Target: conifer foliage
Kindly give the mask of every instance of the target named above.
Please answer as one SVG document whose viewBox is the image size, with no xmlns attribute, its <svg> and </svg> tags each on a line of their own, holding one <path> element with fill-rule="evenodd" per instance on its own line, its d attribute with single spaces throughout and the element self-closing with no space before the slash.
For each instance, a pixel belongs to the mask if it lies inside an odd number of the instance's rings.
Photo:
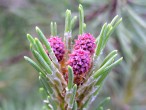
<svg viewBox="0 0 146 110">
<path fill-rule="evenodd" d="M 33 38 L 31 35 L 27 34 L 27 37 L 30 43 L 30 49 L 32 53 L 36 60 L 36 62 L 30 58 L 24 55 L 25 60 L 29 63 L 38 71 L 39 75 L 39 79 L 43 86 L 40 88 L 40 92 L 44 101 L 44 105 L 43 109 L 46 110 L 101 110 L 103 109 L 102 105 L 107 102 L 111 98 L 106 98 L 95 106 L 91 106 L 95 99 L 99 93 L 100 89 L 102 88 L 103 82 L 112 68 L 121 62 L 122 58 L 115 60 L 117 56 L 117 50 L 113 50 L 112 52 L 108 54 L 101 64 L 98 61 L 103 50 L 110 36 L 115 29 L 120 23 L 123 20 L 117 16 L 109 23 L 105 23 L 102 28 L 99 36 L 96 38 L 91 34 L 85 32 L 86 25 L 84 22 L 84 13 L 82 5 L 79 5 L 79 33 L 78 38 L 75 42 L 75 44 L 73 44 L 72 30 L 73 26 L 76 20 L 75 21 L 76 16 L 74 17 L 71 16 L 71 11 L 69 10 L 66 11 L 65 26 L 64 37 L 58 37 L 57 32 L 57 23 L 51 23 L 51 33 L 50 38 L 46 38 L 42 31 L 36 26 L 36 31 L 38 35 L 39 39 L 37 38 Z"/>
</svg>

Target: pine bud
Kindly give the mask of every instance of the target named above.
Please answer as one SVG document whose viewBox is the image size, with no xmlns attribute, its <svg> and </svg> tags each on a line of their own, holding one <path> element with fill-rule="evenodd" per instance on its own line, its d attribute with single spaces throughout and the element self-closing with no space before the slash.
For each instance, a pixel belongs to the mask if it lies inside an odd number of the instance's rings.
<svg viewBox="0 0 146 110">
<path fill-rule="evenodd" d="M 62 38 L 60 38 L 57 36 L 53 37 L 52 37 L 48 39 L 49 44 L 50 42 L 51 48 L 52 48 L 54 53 L 55 53 L 55 55 L 60 63 L 61 59 L 62 60 L 65 53 L 65 49 L 64 44 L 61 39 Z M 49 54 L 49 53 L 48 52 L 48 54 Z"/>
<path fill-rule="evenodd" d="M 88 51 L 84 51 L 83 49 L 77 49 L 79 50 L 74 50 L 72 53 L 72 55 L 71 53 L 68 61 L 68 63 L 73 69 L 73 70 L 75 77 L 74 81 L 76 84 L 80 84 L 83 80 L 89 70 L 91 66 L 91 60 L 90 55 Z"/>
<path fill-rule="evenodd" d="M 89 33 L 85 33 L 81 35 L 78 35 L 78 38 L 75 42 L 74 49 L 76 50 L 81 48 L 82 49 L 86 51 L 90 52 L 90 53 L 92 56 L 94 52 L 96 47 L 95 40 L 95 38 Z"/>
</svg>

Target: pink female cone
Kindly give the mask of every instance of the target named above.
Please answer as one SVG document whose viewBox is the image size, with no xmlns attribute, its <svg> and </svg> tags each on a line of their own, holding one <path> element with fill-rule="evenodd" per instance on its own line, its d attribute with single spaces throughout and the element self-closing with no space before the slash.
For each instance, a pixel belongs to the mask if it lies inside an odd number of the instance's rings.
<svg viewBox="0 0 146 110">
<path fill-rule="evenodd" d="M 53 37 L 52 37 L 48 39 L 49 44 L 50 42 L 51 48 L 52 48 L 54 53 L 55 53 L 55 55 L 60 63 L 61 59 L 62 60 L 65 53 L 65 49 L 64 44 L 61 39 L 62 38 L 60 38 L 57 36 Z M 49 53 L 48 52 L 48 54 L 49 54 Z"/>
<path fill-rule="evenodd" d="M 81 35 L 78 35 L 78 38 L 75 42 L 74 49 L 77 50 L 81 48 L 82 49 L 86 51 L 90 52 L 90 53 L 92 56 L 94 52 L 96 47 L 95 40 L 95 38 L 89 33 L 85 33 Z"/>
<path fill-rule="evenodd" d="M 68 63 L 73 69 L 74 75 L 75 77 L 74 82 L 77 84 L 81 84 L 84 78 L 89 70 L 91 66 L 91 60 L 89 52 L 85 51 L 82 49 L 77 49 L 79 50 L 74 50 L 72 54 L 71 53 L 68 61 Z"/>
</svg>

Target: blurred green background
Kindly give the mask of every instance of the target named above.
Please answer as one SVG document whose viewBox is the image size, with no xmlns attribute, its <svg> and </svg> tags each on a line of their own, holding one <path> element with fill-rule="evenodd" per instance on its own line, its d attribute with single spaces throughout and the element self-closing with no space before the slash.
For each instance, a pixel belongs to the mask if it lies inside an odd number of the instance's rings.
<svg viewBox="0 0 146 110">
<path fill-rule="evenodd" d="M 28 64 L 24 61 L 23 57 L 24 55 L 31 56 L 29 49 L 29 45 L 26 38 L 26 34 L 29 33 L 36 37 L 35 30 L 35 26 L 39 26 L 46 36 L 50 35 L 50 21 L 56 21 L 58 25 L 58 32 L 60 36 L 63 36 L 64 28 L 64 18 L 66 9 L 72 10 L 72 15 L 78 15 L 78 4 L 83 4 L 85 11 L 85 22 L 87 23 L 87 27 L 86 32 L 90 32 L 96 37 L 99 35 L 101 27 L 105 22 L 109 22 L 117 14 L 123 18 L 123 21 L 112 35 L 102 55 L 103 57 L 112 50 L 115 49 L 119 50 L 119 54 L 124 57 L 124 61 L 120 65 L 113 69 L 106 81 L 99 98 L 97 100 L 104 97 L 109 96 L 111 97 L 111 102 L 109 103 L 109 107 L 112 110 L 146 110 L 146 0 L 0 0 L 0 110 L 41 110 L 42 106 L 41 98 L 38 91 L 40 84 L 38 80 L 38 76 L 35 70 Z M 73 33 L 77 37 L 78 27 L 78 23 L 76 23 Z"/>
</svg>

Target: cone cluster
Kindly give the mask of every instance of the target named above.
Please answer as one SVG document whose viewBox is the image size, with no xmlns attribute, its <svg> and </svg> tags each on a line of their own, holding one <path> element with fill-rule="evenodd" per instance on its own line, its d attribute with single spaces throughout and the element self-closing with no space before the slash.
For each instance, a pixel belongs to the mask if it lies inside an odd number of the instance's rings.
<svg viewBox="0 0 146 110">
<path fill-rule="evenodd" d="M 81 35 L 78 35 L 78 39 L 76 40 L 74 46 L 72 47 L 74 47 L 72 52 L 69 56 L 69 59 L 66 59 L 69 61 L 67 61 L 67 65 L 70 65 L 73 69 L 74 77 L 75 75 L 74 83 L 79 84 L 80 84 L 84 81 L 83 80 L 91 67 L 92 60 L 91 59 L 93 58 L 91 58 L 95 50 L 96 46 L 95 42 L 95 38 L 89 33 L 85 33 Z M 59 62 L 63 60 L 66 60 L 65 58 L 63 59 L 65 53 L 65 49 L 66 51 L 67 53 L 67 50 L 65 48 L 64 43 L 58 36 L 50 36 L 52 37 L 48 39 L 48 41 L 50 44 L 51 48 L 52 48 L 55 55 L 58 61 Z M 48 55 L 50 54 L 48 53 L 47 53 Z M 66 74 L 68 74 L 67 72 Z"/>
<path fill-rule="evenodd" d="M 43 86 L 40 88 L 40 92 L 44 101 L 44 106 L 43 110 L 99 110 L 106 101 L 109 101 L 109 98 L 106 98 L 104 102 L 98 103 L 94 108 L 92 105 L 93 102 L 96 102 L 96 97 L 98 96 L 99 92 L 102 87 L 103 83 L 111 69 L 122 61 L 122 58 L 115 60 L 117 56 L 117 49 L 109 53 L 102 62 L 99 63 L 99 59 L 102 52 L 109 38 L 109 37 L 122 20 L 122 19 L 117 16 L 109 23 L 104 24 L 98 37 L 95 39 L 91 33 L 85 33 L 86 24 L 84 22 L 84 13 L 82 5 L 79 5 L 79 31 L 78 38 L 73 46 L 73 40 L 72 30 L 75 23 L 77 17 L 72 18 L 70 9 L 66 11 L 65 28 L 64 36 L 62 38 L 57 35 L 57 25 L 55 22 L 51 22 L 51 33 L 50 38 L 46 38 L 42 31 L 36 26 L 36 31 L 38 35 L 39 39 L 37 38 L 33 38 L 31 35 L 27 34 L 27 37 L 30 43 L 30 49 L 36 61 L 24 55 L 25 60 L 30 64 L 38 71 L 39 75 L 39 79 Z"/>
</svg>

